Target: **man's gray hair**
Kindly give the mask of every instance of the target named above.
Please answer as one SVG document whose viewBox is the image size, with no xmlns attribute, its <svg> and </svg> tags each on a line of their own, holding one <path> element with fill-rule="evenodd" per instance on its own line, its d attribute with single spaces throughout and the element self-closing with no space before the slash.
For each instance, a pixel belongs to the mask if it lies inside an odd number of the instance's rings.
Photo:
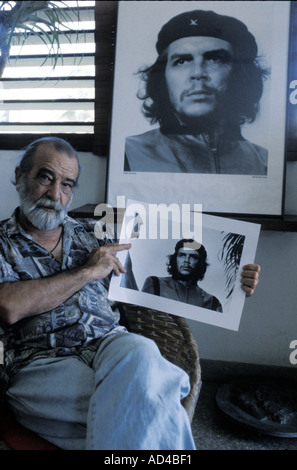
<svg viewBox="0 0 297 470">
<path fill-rule="evenodd" d="M 21 169 L 23 174 L 27 174 L 32 168 L 33 163 L 32 162 L 34 156 L 39 146 L 45 144 L 54 146 L 55 150 L 59 152 L 63 152 L 67 154 L 71 158 L 76 158 L 78 165 L 79 171 L 76 186 L 78 186 L 78 182 L 81 169 L 79 162 L 77 153 L 72 146 L 72 145 L 65 140 L 57 137 L 53 137 L 44 137 L 36 140 L 23 149 L 20 156 L 20 161 L 18 165 Z M 14 186 L 16 184 L 15 179 L 13 182 Z"/>
</svg>

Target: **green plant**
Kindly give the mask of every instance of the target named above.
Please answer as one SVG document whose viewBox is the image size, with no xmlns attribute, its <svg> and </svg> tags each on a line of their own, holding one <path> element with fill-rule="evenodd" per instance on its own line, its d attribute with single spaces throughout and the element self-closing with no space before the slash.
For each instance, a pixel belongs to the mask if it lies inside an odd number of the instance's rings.
<svg viewBox="0 0 297 470">
<path fill-rule="evenodd" d="M 60 44 L 61 35 L 66 36 L 71 43 L 68 35 L 71 30 L 69 26 L 65 26 L 65 23 L 73 23 L 73 12 L 79 21 L 79 8 L 73 8 L 69 9 L 67 2 L 61 1 L 9 1 L 0 1 L 0 78 L 9 59 L 11 45 L 16 44 L 23 45 L 28 38 L 33 36 L 38 36 L 43 43 L 47 45 L 48 49 L 48 55 L 45 60 L 50 58 L 54 68 L 58 60 L 62 56 Z"/>
</svg>

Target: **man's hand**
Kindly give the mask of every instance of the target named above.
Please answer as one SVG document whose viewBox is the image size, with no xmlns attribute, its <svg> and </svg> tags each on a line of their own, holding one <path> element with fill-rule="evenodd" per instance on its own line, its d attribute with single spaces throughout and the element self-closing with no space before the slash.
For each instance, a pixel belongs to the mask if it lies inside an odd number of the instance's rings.
<svg viewBox="0 0 297 470">
<path fill-rule="evenodd" d="M 130 249 L 132 244 L 127 244 L 111 243 L 98 248 L 95 248 L 92 252 L 90 257 L 86 263 L 85 263 L 84 267 L 92 270 L 92 274 L 95 280 L 99 280 L 104 278 L 112 272 L 117 276 L 126 271 L 116 256 L 115 256 L 118 252 Z"/>
<path fill-rule="evenodd" d="M 115 243 L 95 249 L 84 266 L 62 272 L 53 276 L 25 281 L 11 282 L 0 284 L 0 320 L 9 324 L 13 324 L 22 319 L 28 317 L 50 311 L 60 305 L 67 299 L 80 290 L 83 286 L 92 281 L 102 279 L 113 271 L 117 275 L 126 272 L 115 255 L 117 252 L 131 248 L 131 244 L 120 244 Z"/>
<path fill-rule="evenodd" d="M 246 295 L 246 297 L 250 297 L 254 292 L 256 288 L 259 283 L 259 276 L 261 269 L 262 268 L 258 265 L 254 264 L 249 264 L 244 266 L 241 275 L 241 286 L 244 291 L 245 291 Z"/>
</svg>

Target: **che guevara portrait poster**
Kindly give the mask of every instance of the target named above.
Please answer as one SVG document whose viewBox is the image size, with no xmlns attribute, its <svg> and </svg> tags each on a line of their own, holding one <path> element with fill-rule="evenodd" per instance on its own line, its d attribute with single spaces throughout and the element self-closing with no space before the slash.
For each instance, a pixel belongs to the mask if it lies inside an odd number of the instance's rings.
<svg viewBox="0 0 297 470">
<path fill-rule="evenodd" d="M 285 168 L 285 135 L 290 2 L 284 1 L 211 1 L 119 1 L 116 40 L 116 50 L 107 192 L 107 202 L 116 207 L 118 196 L 156 203 L 200 203 L 204 212 L 258 215 L 281 215 L 283 207 L 283 187 Z"/>
</svg>

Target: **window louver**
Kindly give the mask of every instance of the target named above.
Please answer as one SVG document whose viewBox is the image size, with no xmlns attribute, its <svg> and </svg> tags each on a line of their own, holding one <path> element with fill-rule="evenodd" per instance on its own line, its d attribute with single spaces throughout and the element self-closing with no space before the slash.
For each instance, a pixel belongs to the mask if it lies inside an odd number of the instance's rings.
<svg viewBox="0 0 297 470">
<path fill-rule="evenodd" d="M 10 60 L 0 81 L 0 145 L 2 149 L 18 149 L 40 136 L 54 134 L 66 138 L 79 149 L 90 150 L 94 128 L 95 72 L 95 1 L 81 1 L 79 2 L 63 2 L 67 11 L 73 22 L 66 25 L 67 35 L 60 33 L 61 54 L 54 68 L 47 47 L 39 36 L 34 35 L 28 38 L 23 46 L 12 45 L 10 56 Z M 79 7 L 79 21 L 71 9 L 78 3 Z"/>
</svg>

